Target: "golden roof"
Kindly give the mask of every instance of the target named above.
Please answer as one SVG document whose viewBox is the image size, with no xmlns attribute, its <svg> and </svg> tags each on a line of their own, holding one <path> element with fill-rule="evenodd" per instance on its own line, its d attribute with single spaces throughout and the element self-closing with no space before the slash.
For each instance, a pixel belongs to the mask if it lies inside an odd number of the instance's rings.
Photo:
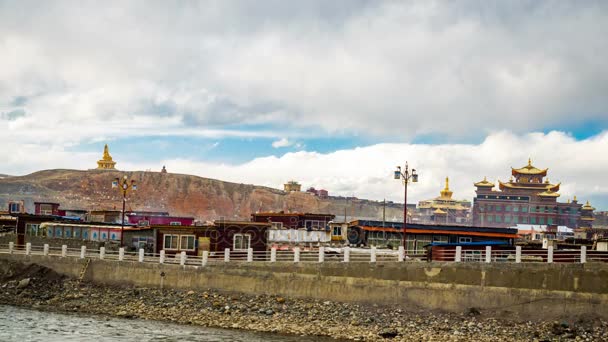
<svg viewBox="0 0 608 342">
<path fill-rule="evenodd" d="M 556 184 L 538 183 L 526 183 L 523 186 L 522 183 L 504 183 L 498 180 L 499 184 L 499 188 L 502 190 L 504 188 L 518 189 L 539 190 L 550 190 L 554 192 L 559 191 L 560 186 L 561 182 Z M 538 186 L 532 186 L 536 184 Z"/>
<path fill-rule="evenodd" d="M 437 209 L 433 212 L 436 214 L 447 214 L 446 212 L 438 208 L 439 209 Z"/>
<path fill-rule="evenodd" d="M 587 201 L 586 204 L 581 207 L 581 210 L 590 210 L 592 211 L 596 209 L 590 205 L 589 201 Z"/>
<path fill-rule="evenodd" d="M 449 188 L 449 179 L 450 178 L 446 177 L 445 182 L 445 188 L 441 191 L 440 192 L 440 199 L 451 199 L 453 193 Z"/>
<path fill-rule="evenodd" d="M 512 168 L 512 174 L 515 175 L 521 174 L 526 175 L 538 175 L 545 176 L 547 172 L 548 168 L 546 169 L 539 169 L 535 167 L 531 164 L 531 159 L 528 160 L 528 165 L 518 169 Z"/>
<path fill-rule="evenodd" d="M 475 183 L 474 182 L 474 186 L 479 187 L 494 187 L 495 184 L 486 180 L 488 179 L 485 176 L 483 180 L 484 181 L 482 181 Z"/>
<path fill-rule="evenodd" d="M 560 196 L 560 194 L 551 190 L 552 189 L 547 189 L 546 191 L 539 193 L 538 192 L 538 196 L 543 197 L 549 197 L 556 198 Z"/>
</svg>

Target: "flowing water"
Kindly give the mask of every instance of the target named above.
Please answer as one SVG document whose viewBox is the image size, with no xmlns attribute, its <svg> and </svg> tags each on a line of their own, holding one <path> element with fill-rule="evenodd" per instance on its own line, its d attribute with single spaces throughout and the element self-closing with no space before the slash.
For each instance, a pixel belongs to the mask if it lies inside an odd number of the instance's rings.
<svg viewBox="0 0 608 342">
<path fill-rule="evenodd" d="M 257 333 L 225 329 L 218 329 L 133 319 L 124 319 L 108 317 L 46 312 L 8 306 L 0 306 L 0 341 L 42 341 L 47 342 L 62 341 L 79 341 L 104 342 L 108 341 L 135 342 L 153 341 L 158 342 L 171 341 L 202 342 L 237 341 L 266 341 L 275 342 L 308 341 L 329 341 L 315 337 L 304 337 Z"/>
</svg>

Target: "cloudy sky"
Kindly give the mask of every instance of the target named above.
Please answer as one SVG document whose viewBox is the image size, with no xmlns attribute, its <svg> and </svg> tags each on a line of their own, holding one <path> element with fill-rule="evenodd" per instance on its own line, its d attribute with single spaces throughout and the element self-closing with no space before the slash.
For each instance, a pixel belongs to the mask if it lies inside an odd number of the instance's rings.
<svg viewBox="0 0 608 342">
<path fill-rule="evenodd" d="M 538 167 L 548 167 L 550 181 L 562 181 L 562 201 L 576 195 L 581 200 L 590 200 L 599 209 L 608 209 L 608 2 L 604 1 L 277 1 L 110 1 L 106 2 L 68 1 L 0 1 L 0 153 L 0 173 L 19 175 L 50 168 L 93 168 L 107 142 L 120 170 L 159 170 L 165 164 L 169 171 L 276 187 L 291 179 L 341 195 L 400 201 L 403 187 L 390 176 L 396 165 L 408 162 L 420 172 L 420 183 L 411 187 L 411 201 L 435 197 L 448 175 L 456 197 L 472 199 L 474 182 L 486 176 L 492 181 L 509 179 L 510 167 L 524 166 L 529 156 Z"/>
</svg>

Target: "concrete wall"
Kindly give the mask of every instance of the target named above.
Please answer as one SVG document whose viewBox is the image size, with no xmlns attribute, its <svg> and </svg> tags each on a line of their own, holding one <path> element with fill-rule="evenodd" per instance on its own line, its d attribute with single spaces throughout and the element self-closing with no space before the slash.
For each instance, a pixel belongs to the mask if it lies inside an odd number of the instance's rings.
<svg viewBox="0 0 608 342">
<path fill-rule="evenodd" d="M 165 287 L 183 288 L 203 290 L 209 288 L 254 294 L 272 294 L 289 297 L 299 297 L 362 303 L 395 304 L 411 309 L 435 309 L 462 312 L 472 307 L 478 308 L 485 315 L 523 319 L 571 319 L 578 316 L 593 314 L 608 319 L 608 264 L 484 264 L 480 263 L 458 264 L 412 263 L 376 264 L 295 264 L 291 263 L 259 264 L 234 263 L 211 265 L 204 267 L 165 265 L 151 263 L 123 262 L 92 260 L 84 279 L 100 284 L 127 285 L 146 287 L 161 287 L 161 272 L 165 274 L 162 280 Z M 0 258 L 9 258 L 37 263 L 51 268 L 60 273 L 77 276 L 82 266 L 82 260 L 71 258 L 13 255 L 1 255 Z"/>
</svg>

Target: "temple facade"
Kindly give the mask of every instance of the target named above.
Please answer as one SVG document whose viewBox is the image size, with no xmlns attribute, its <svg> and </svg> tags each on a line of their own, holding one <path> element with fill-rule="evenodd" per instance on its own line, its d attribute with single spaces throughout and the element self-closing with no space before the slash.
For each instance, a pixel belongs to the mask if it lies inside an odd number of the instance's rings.
<svg viewBox="0 0 608 342">
<path fill-rule="evenodd" d="M 425 223 L 446 224 L 462 223 L 463 224 L 469 222 L 470 216 L 471 202 L 466 200 L 456 200 L 452 198 L 453 193 L 449 188 L 449 178 L 446 177 L 445 182 L 445 188 L 440 191 L 440 196 L 432 199 L 420 201 L 418 204 L 419 222 Z"/>
<path fill-rule="evenodd" d="M 540 169 L 533 166 L 530 159 L 528 164 L 521 168 L 512 168 L 512 178 L 507 182 L 498 181 L 499 190 L 494 190 L 495 184 L 485 179 L 474 184 L 476 188 L 476 195 L 473 207 L 473 225 L 488 227 L 512 227 L 518 224 L 555 226 L 566 226 L 582 232 L 591 231 L 593 220 L 593 208 L 588 202 L 585 206 L 578 202 L 575 195 L 573 202 L 569 200 L 565 203 L 558 202 L 560 183 L 554 184 L 546 178 L 548 169 Z"/>
<path fill-rule="evenodd" d="M 115 166 L 116 162 L 114 162 L 110 154 L 109 153 L 108 145 L 106 144 L 104 148 L 102 159 L 97 161 L 97 165 L 98 165 L 97 169 L 100 170 L 116 170 Z"/>
</svg>

